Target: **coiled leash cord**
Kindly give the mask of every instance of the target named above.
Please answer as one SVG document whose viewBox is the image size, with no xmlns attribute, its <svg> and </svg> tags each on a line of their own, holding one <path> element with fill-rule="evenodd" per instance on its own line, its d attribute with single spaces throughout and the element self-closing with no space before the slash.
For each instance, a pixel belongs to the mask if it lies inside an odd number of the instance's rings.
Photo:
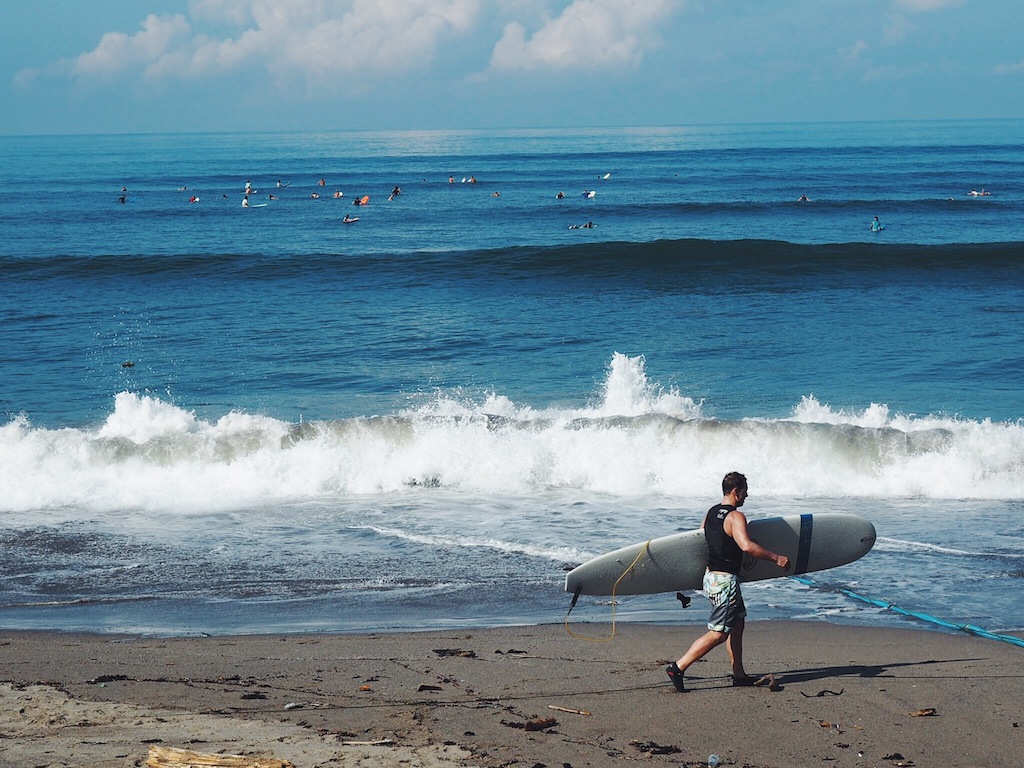
<svg viewBox="0 0 1024 768">
<path fill-rule="evenodd" d="M 582 585 L 577 586 L 565 618 L 564 625 L 567 632 L 573 638 L 590 642 L 609 642 L 614 638 L 616 630 L 616 592 L 620 583 L 636 566 L 649 551 L 651 540 L 648 540 L 636 557 L 617 579 L 613 585 L 611 593 L 611 631 L 607 637 L 590 637 L 573 632 L 569 623 L 569 615 L 575 606 L 582 590 Z"/>
</svg>

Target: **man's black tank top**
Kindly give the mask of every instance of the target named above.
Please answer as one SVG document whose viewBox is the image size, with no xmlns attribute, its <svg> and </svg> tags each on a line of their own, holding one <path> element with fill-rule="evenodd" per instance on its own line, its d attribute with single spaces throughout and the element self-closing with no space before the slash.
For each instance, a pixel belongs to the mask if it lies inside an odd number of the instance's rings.
<svg viewBox="0 0 1024 768">
<path fill-rule="evenodd" d="M 742 563 L 743 553 L 733 538 L 724 531 L 724 520 L 729 513 L 735 510 L 736 506 L 720 504 L 713 507 L 708 511 L 704 524 L 705 535 L 709 550 L 708 570 L 719 571 L 739 575 Z"/>
</svg>

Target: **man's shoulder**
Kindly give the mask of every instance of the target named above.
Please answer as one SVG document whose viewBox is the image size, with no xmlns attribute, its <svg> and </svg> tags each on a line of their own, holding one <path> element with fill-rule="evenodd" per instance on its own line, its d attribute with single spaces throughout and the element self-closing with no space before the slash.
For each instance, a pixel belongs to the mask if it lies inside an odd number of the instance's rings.
<svg viewBox="0 0 1024 768">
<path fill-rule="evenodd" d="M 722 518 L 725 525 L 729 526 L 729 528 L 736 524 L 741 524 L 745 526 L 747 524 L 747 520 L 743 512 L 735 508 L 728 511 Z"/>
</svg>

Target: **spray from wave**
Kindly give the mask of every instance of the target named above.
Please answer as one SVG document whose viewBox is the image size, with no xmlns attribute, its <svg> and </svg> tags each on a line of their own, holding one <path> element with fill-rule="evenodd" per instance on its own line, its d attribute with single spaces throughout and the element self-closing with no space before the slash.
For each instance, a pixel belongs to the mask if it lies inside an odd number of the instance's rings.
<svg viewBox="0 0 1024 768">
<path fill-rule="evenodd" d="M 184 408 L 148 395 L 125 392 L 116 395 L 113 411 L 97 429 L 35 429 L 24 415 L 0 427 L 0 511 L 169 509 L 181 513 L 235 510 L 273 504 L 393 494 L 420 494 L 443 488 L 453 493 L 522 496 L 560 490 L 615 496 L 702 496 L 730 469 L 740 469 L 754 479 L 759 497 L 1001 499 L 1024 496 L 1024 425 L 892 414 L 886 406 L 872 403 L 860 412 L 839 411 L 806 395 L 787 419 L 766 419 L 753 414 L 741 420 L 721 421 L 705 414 L 702 403 L 647 380 L 644 357 L 614 354 L 595 402 L 576 408 L 522 406 L 495 392 L 478 401 L 444 392 L 425 405 L 381 416 L 293 424 L 260 415 L 232 412 L 208 422 Z"/>
</svg>

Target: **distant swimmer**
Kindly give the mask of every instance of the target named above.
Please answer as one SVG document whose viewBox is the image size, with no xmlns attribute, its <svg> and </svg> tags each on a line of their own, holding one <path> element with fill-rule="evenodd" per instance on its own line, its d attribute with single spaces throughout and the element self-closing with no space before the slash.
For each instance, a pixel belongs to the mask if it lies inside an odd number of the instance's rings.
<svg viewBox="0 0 1024 768">
<path fill-rule="evenodd" d="M 565 198 L 565 196 L 564 192 L 560 191 L 556 194 L 556 199 L 560 200 Z"/>
<path fill-rule="evenodd" d="M 588 190 L 584 190 L 581 195 L 585 198 L 594 198 L 596 195 L 596 191 Z"/>
<path fill-rule="evenodd" d="M 871 223 L 871 231 L 876 232 L 881 231 L 885 229 L 885 225 L 880 222 L 879 218 L 876 215 Z"/>
<path fill-rule="evenodd" d="M 332 196 L 334 199 L 338 199 L 343 197 L 343 193 L 336 189 Z"/>
<path fill-rule="evenodd" d="M 468 180 L 468 183 L 472 184 L 476 184 L 477 182 L 476 177 L 471 175 Z"/>
<path fill-rule="evenodd" d="M 268 200 L 278 200 L 278 199 L 275 195 L 271 194 L 268 194 Z"/>
<path fill-rule="evenodd" d="M 247 208 L 249 207 L 249 204 L 248 195 L 245 195 L 243 198 L 241 203 L 242 207 Z"/>
<path fill-rule="evenodd" d="M 588 228 L 593 228 L 596 226 L 591 220 L 586 223 L 581 225 L 575 224 L 569 226 L 570 231 L 571 230 L 585 228 L 590 229 Z"/>
<path fill-rule="evenodd" d="M 325 180 L 326 179 L 322 178 L 317 182 L 318 184 L 318 186 L 323 187 L 325 186 Z"/>
<path fill-rule="evenodd" d="M 290 182 L 285 183 L 280 180 L 279 179 L 276 183 L 276 187 L 280 189 L 280 188 L 284 188 L 290 185 Z"/>
<path fill-rule="evenodd" d="M 454 184 L 455 182 L 454 177 L 450 175 L 448 181 L 449 184 Z"/>
<path fill-rule="evenodd" d="M 189 198 L 189 203 L 199 203 L 201 199 L 197 196 L 193 196 Z"/>
<path fill-rule="evenodd" d="M 801 194 L 801 196 L 796 200 L 799 202 L 808 202 L 810 201 L 806 194 Z"/>
<path fill-rule="evenodd" d="M 492 198 L 496 198 L 500 197 L 500 193 L 496 191 L 491 193 Z"/>
<path fill-rule="evenodd" d="M 353 217 L 347 214 L 346 214 L 342 221 L 342 223 L 348 224 L 353 223 L 359 221 L 359 217 Z"/>
<path fill-rule="evenodd" d="M 313 199 L 320 199 L 320 195 L 316 192 L 314 192 L 310 194 L 310 198 Z"/>
<path fill-rule="evenodd" d="M 119 203 L 124 204 L 126 203 L 126 195 L 122 194 L 119 198 Z"/>
<path fill-rule="evenodd" d="M 979 197 L 985 196 L 989 196 L 992 194 L 983 188 L 979 191 L 973 189 L 968 193 L 968 196 Z"/>
</svg>

